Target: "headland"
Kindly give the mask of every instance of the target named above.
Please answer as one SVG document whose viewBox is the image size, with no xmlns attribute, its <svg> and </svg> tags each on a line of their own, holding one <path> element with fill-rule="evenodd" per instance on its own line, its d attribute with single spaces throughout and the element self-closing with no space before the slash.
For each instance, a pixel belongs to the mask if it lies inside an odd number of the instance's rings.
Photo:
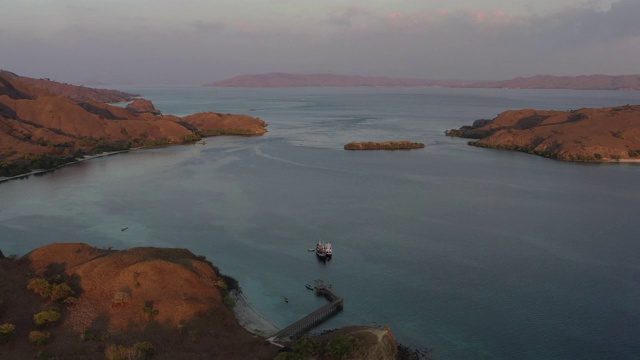
<svg viewBox="0 0 640 360">
<path fill-rule="evenodd" d="M 254 136 L 266 133 L 267 123 L 261 119 L 239 114 L 225 114 L 213 112 L 205 112 L 181 117 L 163 114 L 148 100 L 136 99 L 126 108 L 110 105 L 104 102 L 132 100 L 135 95 L 118 92 L 112 93 L 101 90 L 56 83 L 49 80 L 24 78 L 6 71 L 0 71 L 0 177 L 10 177 L 40 170 L 54 169 L 87 156 L 128 150 L 134 148 L 195 142 L 209 136 L 228 135 Z M 74 93 L 73 98 L 66 95 L 70 92 Z"/>
<path fill-rule="evenodd" d="M 587 162 L 640 162 L 640 105 L 626 105 L 624 106 L 597 108 L 586 108 L 568 111 L 540 110 L 527 109 L 505 111 L 493 119 L 483 119 L 475 121 L 472 125 L 446 131 L 445 135 L 473 139 L 467 144 L 479 147 L 518 151 L 564 161 Z"/>
</svg>

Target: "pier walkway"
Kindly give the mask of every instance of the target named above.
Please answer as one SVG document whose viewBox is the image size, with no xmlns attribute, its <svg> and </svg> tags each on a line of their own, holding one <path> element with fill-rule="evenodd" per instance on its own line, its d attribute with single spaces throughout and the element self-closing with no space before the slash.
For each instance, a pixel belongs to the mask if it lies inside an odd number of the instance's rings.
<svg viewBox="0 0 640 360">
<path fill-rule="evenodd" d="M 268 339 L 273 342 L 280 341 L 289 341 L 306 332 L 332 316 L 338 312 L 343 308 L 344 299 L 333 290 L 330 285 L 328 286 L 321 280 L 315 280 L 314 285 L 314 289 L 316 293 L 323 295 L 330 300 L 329 304 L 323 306 L 285 328 Z"/>
</svg>

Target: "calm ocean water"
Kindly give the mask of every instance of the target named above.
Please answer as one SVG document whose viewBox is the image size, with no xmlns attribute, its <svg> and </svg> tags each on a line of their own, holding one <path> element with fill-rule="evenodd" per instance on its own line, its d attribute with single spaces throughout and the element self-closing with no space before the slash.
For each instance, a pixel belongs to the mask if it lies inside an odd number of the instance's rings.
<svg viewBox="0 0 640 360">
<path fill-rule="evenodd" d="M 322 326 L 319 331 L 350 324 L 390 325 L 397 338 L 407 345 L 430 348 L 434 359 L 640 359 L 640 220 L 640 165 L 622 164 L 587 165 L 558 162 L 528 155 L 468 147 L 465 140 L 444 137 L 443 130 L 468 124 L 479 118 L 492 118 L 506 109 L 534 108 L 559 110 L 640 103 L 640 94 L 602 91 L 363 88 L 243 89 L 189 87 L 146 87 L 120 89 L 140 93 L 164 112 L 182 115 L 200 111 L 244 113 L 267 120 L 269 133 L 257 138 L 225 137 L 208 139 L 206 144 L 144 150 L 92 160 L 40 176 L 0 184 L 0 249 L 6 254 L 23 254 L 38 246 L 54 242 L 84 242 L 101 247 L 167 246 L 187 248 L 208 258 L 224 272 L 238 279 L 249 302 L 276 325 L 282 328 L 325 302 L 304 287 L 318 277 L 328 282 L 345 298 L 345 310 Z M 346 152 L 341 147 L 349 141 L 405 140 L 425 142 L 426 149 L 403 152 Z M 332 242 L 334 259 L 322 264 L 308 250 L 319 240 Z"/>
</svg>

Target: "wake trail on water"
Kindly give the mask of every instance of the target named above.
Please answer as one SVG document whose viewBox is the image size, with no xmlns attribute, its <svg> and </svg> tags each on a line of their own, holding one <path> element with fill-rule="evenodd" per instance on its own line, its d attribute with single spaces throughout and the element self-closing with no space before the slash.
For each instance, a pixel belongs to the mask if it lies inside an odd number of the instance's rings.
<svg viewBox="0 0 640 360">
<path fill-rule="evenodd" d="M 260 149 L 260 147 L 256 147 L 254 150 L 254 154 L 263 157 L 267 159 L 276 161 L 288 164 L 299 167 L 317 169 L 339 172 L 343 173 L 354 174 L 373 175 L 373 173 L 368 172 L 351 170 L 339 168 L 332 167 L 328 167 L 313 165 L 306 164 L 267 154 Z"/>
</svg>

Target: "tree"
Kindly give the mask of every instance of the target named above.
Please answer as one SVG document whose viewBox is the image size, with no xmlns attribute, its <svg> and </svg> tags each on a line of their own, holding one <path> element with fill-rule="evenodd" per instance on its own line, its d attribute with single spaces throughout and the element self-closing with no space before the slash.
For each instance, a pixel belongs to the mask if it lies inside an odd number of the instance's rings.
<svg viewBox="0 0 640 360">
<path fill-rule="evenodd" d="M 15 337 L 15 325 L 6 323 L 1 325 L 0 326 L 0 344 L 8 342 L 14 339 Z"/>
<path fill-rule="evenodd" d="M 64 300 L 75 295 L 75 293 L 66 283 L 62 283 L 60 284 L 55 284 L 51 286 L 50 295 L 50 299 L 53 301 L 59 301 Z"/>
<path fill-rule="evenodd" d="M 314 338 L 310 338 L 306 336 L 300 339 L 293 344 L 292 348 L 295 352 L 300 354 L 304 357 L 308 357 L 314 354 L 319 350 L 320 346 L 319 341 Z"/>
<path fill-rule="evenodd" d="M 38 346 L 44 345 L 48 343 L 50 339 L 51 335 L 51 333 L 47 331 L 31 331 L 29 335 L 29 341 L 34 344 Z"/>
<path fill-rule="evenodd" d="M 356 341 L 343 335 L 335 335 L 329 343 L 328 347 L 328 351 L 330 355 L 338 359 L 343 359 L 349 356 L 356 348 Z"/>
<path fill-rule="evenodd" d="M 28 281 L 27 288 L 32 291 L 36 294 L 39 295 L 43 298 L 46 298 L 50 296 L 52 287 L 48 281 L 43 278 L 34 278 Z"/>
<path fill-rule="evenodd" d="M 42 311 L 34 315 L 34 322 L 37 327 L 41 327 L 46 325 L 59 322 L 61 318 L 61 315 L 57 309 L 53 308 Z"/>
</svg>

